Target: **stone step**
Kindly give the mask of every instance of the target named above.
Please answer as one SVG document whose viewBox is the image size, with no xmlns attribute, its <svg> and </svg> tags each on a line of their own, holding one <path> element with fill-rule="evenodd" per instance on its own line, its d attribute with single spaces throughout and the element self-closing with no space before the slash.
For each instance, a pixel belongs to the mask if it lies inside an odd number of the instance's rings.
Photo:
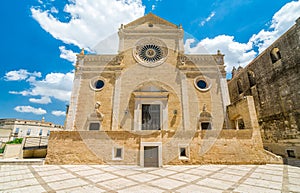
<svg viewBox="0 0 300 193">
<path fill-rule="evenodd" d="M 0 159 L 0 165 L 43 165 L 44 163 L 44 159 Z"/>
</svg>

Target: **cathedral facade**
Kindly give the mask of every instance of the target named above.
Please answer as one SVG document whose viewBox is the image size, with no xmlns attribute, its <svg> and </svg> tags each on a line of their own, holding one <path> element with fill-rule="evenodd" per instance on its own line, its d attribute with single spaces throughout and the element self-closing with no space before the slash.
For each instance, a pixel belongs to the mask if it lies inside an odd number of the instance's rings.
<svg viewBox="0 0 300 193">
<path fill-rule="evenodd" d="M 229 163 L 265 163 L 279 160 L 263 151 L 252 97 L 245 98 L 234 104 L 230 104 L 223 56 L 219 50 L 216 54 L 206 54 L 188 55 L 184 53 L 183 30 L 181 25 L 175 25 L 151 13 L 125 25 L 121 25 L 118 33 L 119 37 L 119 49 L 117 55 L 85 55 L 84 50 L 78 55 L 77 60 L 73 89 L 66 121 L 66 132 L 51 132 L 46 163 L 92 163 L 115 164 L 129 164 L 145 166 L 161 166 L 165 164 Z M 245 129 L 239 130 L 232 127 L 242 115 Z"/>
</svg>

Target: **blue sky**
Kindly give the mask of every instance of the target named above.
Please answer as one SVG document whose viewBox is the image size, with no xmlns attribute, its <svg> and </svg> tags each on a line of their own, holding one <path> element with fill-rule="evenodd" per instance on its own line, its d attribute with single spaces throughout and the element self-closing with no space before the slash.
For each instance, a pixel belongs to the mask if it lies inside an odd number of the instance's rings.
<svg viewBox="0 0 300 193">
<path fill-rule="evenodd" d="M 94 49 L 116 35 L 121 23 L 125 24 L 151 12 L 175 24 L 182 24 L 185 31 L 185 53 L 199 53 L 204 49 L 209 53 L 215 53 L 219 48 L 224 54 L 228 72 L 231 71 L 232 66 L 245 66 L 275 40 L 294 24 L 295 20 L 300 16 L 300 0 L 291 1 L 287 0 L 200 0 L 142 0 L 29 0 L 23 1 L 12 0 L 2 2 L 3 9 L 0 13 L 2 28 L 0 34 L 2 38 L 1 55 L 0 88 L 1 92 L 0 101 L 0 118 L 14 118 L 40 120 L 44 117 L 48 121 L 63 125 L 66 106 L 69 102 L 72 86 L 74 63 L 77 54 L 82 47 L 91 52 L 98 52 Z"/>
</svg>

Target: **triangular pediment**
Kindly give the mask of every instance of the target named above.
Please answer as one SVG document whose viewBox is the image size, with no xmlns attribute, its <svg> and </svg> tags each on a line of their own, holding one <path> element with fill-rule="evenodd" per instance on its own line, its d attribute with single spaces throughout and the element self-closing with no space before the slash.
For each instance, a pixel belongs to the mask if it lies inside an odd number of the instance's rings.
<svg viewBox="0 0 300 193">
<path fill-rule="evenodd" d="M 163 19 L 152 13 L 150 13 L 136 20 L 131 22 L 124 26 L 124 28 L 132 27 L 136 27 L 142 25 L 146 23 L 156 25 L 163 25 L 174 28 L 178 29 L 178 26 L 168 21 Z"/>
</svg>

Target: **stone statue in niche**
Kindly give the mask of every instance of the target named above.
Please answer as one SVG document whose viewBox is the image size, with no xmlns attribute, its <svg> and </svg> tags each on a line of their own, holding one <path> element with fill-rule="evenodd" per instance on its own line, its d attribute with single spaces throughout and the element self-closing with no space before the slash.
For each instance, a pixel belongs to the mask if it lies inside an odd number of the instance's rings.
<svg viewBox="0 0 300 193">
<path fill-rule="evenodd" d="M 104 117 L 103 112 L 102 114 L 100 110 L 101 104 L 98 100 L 95 105 L 95 111 L 98 118 L 102 121 Z"/>
<path fill-rule="evenodd" d="M 205 103 L 202 108 L 202 112 L 199 115 L 199 124 L 198 128 L 201 130 L 211 130 L 212 128 L 212 115 L 208 112 L 207 111 L 207 107 Z"/>
<path fill-rule="evenodd" d="M 203 107 L 202 111 L 205 112 L 206 112 L 206 104 L 204 104 Z"/>
</svg>

